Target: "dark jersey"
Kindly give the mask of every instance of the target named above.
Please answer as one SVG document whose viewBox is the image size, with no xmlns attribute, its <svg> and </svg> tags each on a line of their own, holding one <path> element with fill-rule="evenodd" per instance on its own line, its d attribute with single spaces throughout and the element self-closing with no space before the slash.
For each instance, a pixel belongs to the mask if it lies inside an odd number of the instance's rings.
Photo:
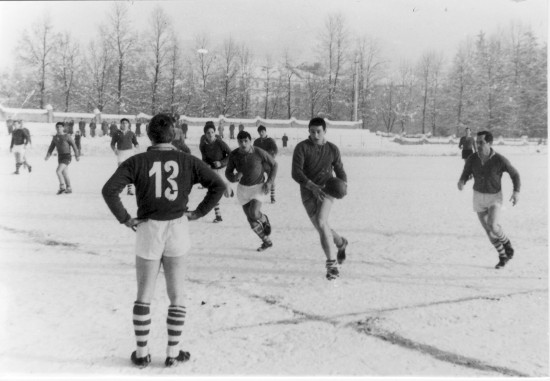
<svg viewBox="0 0 550 381">
<path fill-rule="evenodd" d="M 264 182 L 264 168 L 269 166 L 268 177 L 267 181 L 273 182 L 275 179 L 277 171 L 277 164 L 271 155 L 262 149 L 257 147 L 251 147 L 251 152 L 243 153 L 237 148 L 230 153 L 227 166 L 225 173 L 227 179 L 231 182 L 237 181 L 237 175 L 233 172 L 236 170 L 244 175 L 240 179 L 239 183 L 246 186 L 250 186 L 260 184 Z"/>
<path fill-rule="evenodd" d="M 276 143 L 273 139 L 269 137 L 263 138 L 256 138 L 253 144 L 255 147 L 260 147 L 274 157 L 278 154 L 278 149 Z"/>
<path fill-rule="evenodd" d="M 474 137 L 470 137 L 464 136 L 460 138 L 459 147 L 463 150 L 474 151 L 475 153 L 476 149 L 476 143 Z"/>
<path fill-rule="evenodd" d="M 227 144 L 222 140 L 220 138 L 216 138 L 213 143 L 209 143 L 206 138 L 200 140 L 199 148 L 202 156 L 202 160 L 206 163 L 212 168 L 217 169 L 226 167 L 231 150 Z M 214 161 L 219 161 L 221 165 L 219 168 L 214 167 Z"/>
<path fill-rule="evenodd" d="M 492 148 L 489 158 L 483 165 L 478 154 L 473 154 L 469 156 L 465 163 L 463 171 L 460 179 L 463 183 L 467 182 L 472 173 L 474 180 L 473 190 L 481 193 L 494 194 L 501 191 L 501 180 L 503 172 L 508 172 L 513 182 L 513 190 L 519 193 L 521 185 L 519 173 L 504 156 L 497 153 Z"/>
<path fill-rule="evenodd" d="M 347 176 L 344 170 L 343 165 L 338 147 L 332 143 L 327 142 L 322 145 L 318 145 L 309 138 L 297 144 L 294 150 L 292 162 L 292 178 L 300 184 L 300 188 L 302 199 L 309 199 L 314 194 L 304 186 L 310 181 L 319 186 L 324 186 L 328 179 L 333 177 L 333 170 L 337 178 L 347 182 Z"/>
<path fill-rule="evenodd" d="M 21 145 L 25 144 L 25 145 L 31 142 L 30 135 L 30 134 L 26 128 L 20 128 L 13 130 L 10 148 L 13 148 L 14 145 Z"/>
<path fill-rule="evenodd" d="M 58 155 L 65 154 L 71 154 L 70 148 L 72 147 L 75 153 L 75 156 L 79 156 L 79 151 L 75 143 L 69 134 L 63 134 L 61 135 L 54 135 L 51 143 L 47 152 L 48 155 L 51 155 L 55 147 L 56 148 Z"/>
<path fill-rule="evenodd" d="M 134 184 L 136 189 L 137 205 L 137 218 L 159 220 L 163 221 L 177 219 L 183 215 L 187 207 L 188 200 L 193 184 L 199 183 L 209 190 L 196 209 L 198 216 L 204 216 L 217 204 L 225 190 L 225 185 L 221 178 L 199 159 L 195 157 L 176 150 L 170 145 L 149 147 L 146 152 L 135 155 L 123 162 L 103 187 L 102 194 L 109 208 L 120 223 L 126 222 L 130 216 L 120 200 L 119 194 L 129 184 Z"/>
<path fill-rule="evenodd" d="M 123 132 L 117 129 L 112 136 L 111 144 L 111 148 L 114 149 L 115 145 L 118 150 L 126 150 L 134 148 L 132 147 L 138 145 L 138 141 L 134 132 L 128 130 Z"/>
</svg>

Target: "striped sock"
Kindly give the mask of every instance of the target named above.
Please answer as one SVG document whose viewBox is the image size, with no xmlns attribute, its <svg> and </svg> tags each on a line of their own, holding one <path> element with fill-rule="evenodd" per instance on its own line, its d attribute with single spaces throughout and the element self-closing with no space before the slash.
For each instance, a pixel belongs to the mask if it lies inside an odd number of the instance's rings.
<svg viewBox="0 0 550 381">
<path fill-rule="evenodd" d="M 503 257 L 506 256 L 504 247 L 500 240 L 498 239 L 490 239 L 491 242 L 497 251 L 499 255 L 499 257 Z"/>
<path fill-rule="evenodd" d="M 133 308 L 133 322 L 136 339 L 137 348 L 136 353 L 136 357 L 141 358 L 147 356 L 148 352 L 148 348 L 147 346 L 150 329 L 151 322 L 150 309 L 150 303 L 144 303 L 136 301 Z"/>
<path fill-rule="evenodd" d="M 508 244 L 509 243 L 509 239 L 505 234 L 501 228 L 499 235 L 498 233 L 496 238 L 504 245 Z"/>
<path fill-rule="evenodd" d="M 184 306 L 180 306 L 170 305 L 168 309 L 167 324 L 168 340 L 167 353 L 167 357 L 177 357 L 179 353 L 179 348 L 178 346 L 183 329 L 183 327 L 186 315 L 186 309 Z"/>
<path fill-rule="evenodd" d="M 20 166 L 21 168 L 22 163 L 18 163 L 20 162 L 16 163 L 16 172 L 19 172 Z"/>
<path fill-rule="evenodd" d="M 270 197 L 271 195 L 271 200 L 274 200 L 275 198 L 275 184 L 273 183 L 271 187 L 271 191 L 269 192 L 271 192 Z"/>
<path fill-rule="evenodd" d="M 271 243 L 270 237 L 265 235 L 264 230 L 263 223 L 259 220 L 258 220 L 251 223 L 252 230 L 255 232 L 262 241 L 267 243 Z"/>
<path fill-rule="evenodd" d="M 219 206 L 219 202 L 214 208 L 216 219 L 221 218 L 221 214 Z"/>
</svg>

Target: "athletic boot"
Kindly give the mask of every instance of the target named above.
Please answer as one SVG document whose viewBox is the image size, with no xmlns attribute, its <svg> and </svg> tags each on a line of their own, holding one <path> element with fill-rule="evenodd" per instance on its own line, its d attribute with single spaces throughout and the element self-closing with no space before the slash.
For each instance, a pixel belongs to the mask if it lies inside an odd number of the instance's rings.
<svg viewBox="0 0 550 381">
<path fill-rule="evenodd" d="M 506 256 L 499 256 L 499 261 L 495 267 L 497 269 L 503 268 L 509 260 L 508 256 L 504 255 Z"/>
<path fill-rule="evenodd" d="M 32 166 L 28 165 L 28 169 L 27 167 L 29 173 L 33 172 L 32 171 Z"/>
<path fill-rule="evenodd" d="M 220 216 L 216 216 L 216 217 L 213 221 L 213 223 L 218 223 L 223 221 L 222 217 Z"/>
<path fill-rule="evenodd" d="M 277 203 L 276 202 L 276 201 L 274 197 L 271 197 L 271 204 Z"/>
<path fill-rule="evenodd" d="M 327 280 L 333 280 L 339 277 L 339 271 L 336 265 L 336 261 L 334 260 L 327 260 L 326 263 L 327 274 L 326 275 Z"/>
<path fill-rule="evenodd" d="M 266 220 L 263 224 L 262 222 L 264 233 L 267 237 L 268 236 L 270 235 L 272 228 L 271 230 L 271 225 L 269 221 L 268 216 L 264 214 Z"/>
<path fill-rule="evenodd" d="M 256 250 L 259 252 L 260 252 L 264 251 L 273 246 L 273 243 L 270 241 L 266 242 L 264 241 L 261 246 Z"/>
<path fill-rule="evenodd" d="M 148 366 L 149 365 L 151 361 L 151 357 L 149 353 L 147 356 L 140 358 L 137 357 L 136 352 L 135 350 L 131 355 L 131 360 L 133 364 L 140 368 L 144 368 Z"/>
<path fill-rule="evenodd" d="M 165 366 L 168 367 L 173 367 L 178 365 L 189 360 L 190 358 L 190 354 L 189 352 L 181 351 L 181 349 L 177 357 L 167 357 L 165 361 Z"/>
<path fill-rule="evenodd" d="M 505 251 L 506 255 L 508 258 L 508 260 L 512 259 L 514 255 L 514 250 L 512 246 L 510 241 L 509 240 L 504 244 L 503 244 Z"/>
<path fill-rule="evenodd" d="M 62 194 L 66 192 L 65 188 L 60 188 L 57 192 L 56 194 L 58 195 Z"/>
<path fill-rule="evenodd" d="M 343 237 L 341 237 L 343 241 L 342 245 L 339 248 L 338 246 L 337 259 L 338 264 L 342 264 L 345 261 L 346 257 L 346 253 L 345 251 L 347 247 L 348 243 L 347 239 L 346 239 Z"/>
<path fill-rule="evenodd" d="M 65 191 L 66 194 L 68 194 L 72 193 L 72 188 L 68 187 Z"/>
</svg>

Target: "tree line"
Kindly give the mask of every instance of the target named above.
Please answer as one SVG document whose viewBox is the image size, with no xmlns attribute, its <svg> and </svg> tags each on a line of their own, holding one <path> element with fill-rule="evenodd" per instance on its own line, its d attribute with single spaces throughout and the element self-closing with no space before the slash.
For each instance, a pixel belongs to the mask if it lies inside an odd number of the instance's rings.
<svg viewBox="0 0 550 381">
<path fill-rule="evenodd" d="M 15 69 L 0 74 L 0 96 L 5 106 L 20 107 L 34 89 L 34 95 L 25 103 L 25 107 L 45 108 L 50 103 L 56 111 L 91 112 L 96 109 L 104 113 L 128 114 L 168 112 L 197 117 L 222 115 L 235 118 L 308 119 L 320 115 L 333 120 L 363 120 L 363 128 L 408 134 L 459 135 L 466 126 L 474 130 L 487 129 L 505 136 L 547 136 L 547 42 L 539 42 L 529 27 L 512 22 L 506 30 L 488 34 L 483 31 L 464 40 L 448 61 L 437 51 L 427 51 L 416 62 L 406 61 L 395 64 L 385 58 L 381 42 L 368 36 L 358 36 L 347 28 L 345 19 L 340 13 L 329 14 L 319 31 L 311 62 L 299 62 L 287 48 L 281 57 L 258 56 L 244 43 L 228 37 L 220 43 L 214 43 L 205 32 L 193 36 L 193 42 L 184 47 L 175 31 L 175 25 L 159 4 L 151 14 L 146 28 L 142 32 L 135 29 L 126 2 L 113 2 L 104 21 L 97 26 L 97 37 L 85 45 L 77 42 L 69 32 L 56 32 L 48 14 L 37 20 L 19 36 Z"/>
</svg>

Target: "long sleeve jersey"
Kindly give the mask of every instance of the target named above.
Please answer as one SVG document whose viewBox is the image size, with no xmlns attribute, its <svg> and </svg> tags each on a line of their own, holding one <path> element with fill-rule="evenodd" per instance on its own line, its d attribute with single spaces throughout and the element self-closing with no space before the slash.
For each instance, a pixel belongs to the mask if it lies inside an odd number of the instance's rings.
<svg viewBox="0 0 550 381">
<path fill-rule="evenodd" d="M 200 140 L 199 148 L 202 156 L 202 160 L 206 163 L 212 168 L 217 168 L 213 165 L 215 161 L 219 161 L 221 165 L 219 168 L 223 168 L 227 166 L 229 156 L 231 152 L 230 148 L 224 141 L 219 138 L 217 138 L 211 143 L 208 142 L 206 138 Z"/>
<path fill-rule="evenodd" d="M 15 145 L 21 145 L 26 144 L 24 145 L 31 143 L 30 134 L 27 129 L 23 128 L 18 128 L 18 129 L 12 131 L 12 137 L 10 146 L 10 150 Z"/>
<path fill-rule="evenodd" d="M 300 184 L 300 189 L 301 195 L 304 200 L 313 196 L 312 192 L 306 188 L 309 180 L 319 186 L 323 187 L 329 178 L 333 177 L 333 170 L 337 178 L 347 182 L 347 176 L 345 172 L 338 147 L 332 143 L 326 142 L 321 145 L 316 144 L 309 138 L 297 144 L 294 150 L 292 162 L 292 178 Z"/>
<path fill-rule="evenodd" d="M 231 182 L 237 182 L 237 174 L 233 172 L 236 171 L 242 173 L 243 175 L 239 182 L 241 185 L 250 186 L 260 184 L 264 182 L 264 168 L 269 167 L 268 176 L 267 181 L 273 183 L 276 177 L 277 171 L 277 164 L 271 155 L 259 147 L 251 147 L 250 151 L 246 153 L 241 152 L 238 148 L 232 151 L 228 158 L 228 162 L 225 173 L 227 179 Z"/>
<path fill-rule="evenodd" d="M 166 221 L 181 217 L 185 212 L 192 187 L 196 182 L 208 189 L 204 198 L 196 208 L 196 213 L 201 217 L 209 213 L 212 208 L 217 204 L 226 189 L 223 180 L 203 162 L 195 157 L 177 150 L 173 146 L 164 144 L 150 147 L 145 152 L 132 156 L 120 165 L 102 189 L 102 195 L 109 208 L 119 222 L 123 223 L 130 219 L 130 215 L 124 207 L 119 196 L 122 190 L 129 184 L 134 184 L 136 189 L 137 205 L 137 218 Z"/>
<path fill-rule="evenodd" d="M 51 155 L 55 147 L 58 154 L 70 154 L 71 152 L 70 150 L 72 146 L 74 153 L 78 157 L 80 153 L 75 143 L 69 134 L 64 134 L 60 135 L 54 135 L 51 143 L 46 154 Z"/>
<path fill-rule="evenodd" d="M 461 136 L 459 143 L 459 147 L 463 150 L 470 150 L 476 152 L 476 143 L 474 138 L 472 137 L 463 136 L 462 138 Z"/>
<path fill-rule="evenodd" d="M 501 180 L 503 172 L 508 172 L 511 178 L 513 185 L 513 190 L 519 193 L 521 185 L 519 172 L 512 166 L 508 159 L 491 149 L 490 157 L 483 165 L 478 154 L 473 154 L 469 156 L 465 163 L 463 171 L 459 181 L 466 183 L 472 173 L 474 180 L 473 190 L 481 193 L 494 194 L 501 191 Z"/>
<path fill-rule="evenodd" d="M 136 136 L 132 131 L 128 130 L 124 132 L 120 130 L 116 130 L 112 135 L 111 144 L 111 148 L 114 149 L 116 144 L 117 150 L 126 150 L 131 149 L 139 144 L 138 143 Z"/>
<path fill-rule="evenodd" d="M 278 150 L 275 140 L 269 137 L 263 138 L 259 138 L 255 139 L 253 145 L 256 147 L 260 147 L 274 157 L 276 157 Z"/>
</svg>

